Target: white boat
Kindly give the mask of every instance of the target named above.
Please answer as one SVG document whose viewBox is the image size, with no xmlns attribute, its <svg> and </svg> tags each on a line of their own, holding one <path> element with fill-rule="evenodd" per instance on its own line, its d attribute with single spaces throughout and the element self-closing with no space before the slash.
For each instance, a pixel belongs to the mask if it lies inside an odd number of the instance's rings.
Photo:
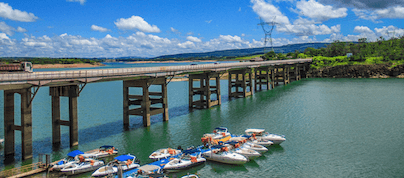
<svg viewBox="0 0 404 178">
<path fill-rule="evenodd" d="M 273 142 L 273 144 L 279 144 L 286 140 L 285 136 L 281 135 L 271 134 L 267 132 L 265 132 L 265 129 L 246 129 L 245 132 L 247 135 L 258 138 L 261 138 L 265 140 L 269 140 Z"/>
<path fill-rule="evenodd" d="M 83 173 L 91 171 L 93 171 L 104 165 L 104 162 L 102 161 L 90 158 L 87 158 L 83 161 L 75 162 L 71 164 L 66 166 L 60 170 L 61 174 L 64 175 L 71 175 Z"/>
<path fill-rule="evenodd" d="M 147 178 L 151 177 L 156 178 L 160 178 L 166 177 L 163 173 L 163 172 L 160 166 L 155 165 L 151 165 L 149 164 L 147 165 L 142 166 L 138 168 L 137 167 L 137 172 L 127 177 L 128 178 Z"/>
<path fill-rule="evenodd" d="M 75 163 L 77 163 L 81 160 L 79 160 L 79 156 L 82 156 L 84 159 L 89 158 L 93 158 L 97 156 L 90 154 L 86 154 L 79 150 L 75 150 L 70 152 L 67 154 L 68 157 L 61 160 L 52 165 L 50 166 L 52 166 L 50 170 L 53 171 L 59 171 L 63 168 L 67 166 L 69 166 Z"/>
<path fill-rule="evenodd" d="M 200 177 L 194 174 L 187 174 L 187 175 L 180 177 L 183 178 L 198 178 Z"/>
<path fill-rule="evenodd" d="M 97 158 L 107 157 L 108 156 L 118 154 L 118 149 L 113 146 L 109 145 L 104 145 L 99 148 L 91 151 L 86 152 L 86 153 L 91 154 L 93 154 L 97 156 Z"/>
<path fill-rule="evenodd" d="M 149 157 L 149 158 L 153 160 L 157 160 L 161 159 L 166 158 L 177 155 L 181 153 L 181 150 L 174 149 L 170 148 L 163 148 L 165 149 L 160 149 L 153 152 Z"/>
<path fill-rule="evenodd" d="M 250 160 L 254 159 L 262 155 L 258 152 L 254 150 L 248 149 L 244 147 L 240 147 L 240 143 L 235 141 L 231 141 L 233 142 L 225 142 L 227 143 L 223 146 L 227 146 L 230 150 L 230 152 L 234 152 L 240 154 L 244 156 Z"/>
<path fill-rule="evenodd" d="M 229 133 L 227 128 L 225 127 L 218 127 L 213 130 L 213 133 L 208 133 L 204 134 L 202 138 L 201 137 L 201 141 L 205 144 L 209 143 L 210 144 L 216 145 L 220 142 L 227 142 L 231 138 L 231 134 Z"/>
<path fill-rule="evenodd" d="M 118 166 L 121 166 L 122 171 L 127 171 L 133 169 L 134 169 L 140 166 L 138 163 L 139 163 L 139 160 L 134 156 L 129 154 L 127 155 L 121 155 L 117 157 L 115 157 L 113 161 L 109 162 L 108 164 L 97 169 L 92 175 L 94 177 L 104 176 L 113 175 L 117 173 L 118 171 Z"/>
<path fill-rule="evenodd" d="M 252 143 L 260 145 L 267 147 L 271 146 L 272 144 L 273 146 L 273 142 L 269 140 L 266 140 L 262 138 L 255 138 L 257 139 L 252 139 L 251 142 Z"/>
<path fill-rule="evenodd" d="M 207 161 L 206 160 L 206 159 L 201 156 L 201 152 L 199 150 L 195 149 L 191 150 L 187 150 L 183 151 L 183 155 L 177 158 L 175 158 L 169 161 L 163 168 L 164 170 L 172 172 L 177 171 L 179 171 L 185 169 L 202 164 Z"/>
<path fill-rule="evenodd" d="M 257 151 L 257 152 L 262 153 L 267 152 L 268 150 L 267 148 L 261 145 L 249 142 L 247 142 L 243 144 L 242 143 L 241 147 Z"/>
<path fill-rule="evenodd" d="M 214 145 L 210 150 L 203 153 L 202 152 L 203 157 L 207 159 L 208 160 L 224 163 L 229 164 L 234 164 L 238 165 L 241 164 L 245 164 L 248 160 L 246 157 L 237 153 L 226 151 L 226 148 L 228 148 L 221 145 Z"/>
</svg>

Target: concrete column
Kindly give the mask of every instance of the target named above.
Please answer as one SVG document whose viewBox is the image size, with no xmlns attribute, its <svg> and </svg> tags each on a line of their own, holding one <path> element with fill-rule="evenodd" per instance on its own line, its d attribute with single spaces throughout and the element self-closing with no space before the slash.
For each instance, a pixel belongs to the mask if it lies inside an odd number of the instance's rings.
<svg viewBox="0 0 404 178">
<path fill-rule="evenodd" d="M 221 105 L 221 99 L 220 84 L 220 77 L 219 74 L 216 78 L 216 91 L 217 95 L 218 105 Z"/>
<path fill-rule="evenodd" d="M 4 152 L 5 158 L 14 158 L 15 142 L 15 137 L 14 124 L 15 120 L 14 115 L 14 92 L 8 90 L 4 90 Z"/>
<path fill-rule="evenodd" d="M 52 143 L 55 145 L 59 145 L 61 142 L 61 137 L 60 120 L 60 97 L 58 96 L 51 96 L 52 98 L 52 136 Z"/>
<path fill-rule="evenodd" d="M 145 83 L 142 88 L 143 92 L 143 95 L 141 105 L 142 109 L 143 123 L 144 127 L 149 127 L 151 125 L 150 118 L 150 107 L 151 103 L 149 97 L 149 92 L 148 88 Z"/>
<path fill-rule="evenodd" d="M 76 85 L 71 85 L 69 89 L 69 124 L 70 122 L 69 129 L 70 143 L 70 147 L 73 147 L 78 145 L 78 114 L 77 110 L 78 106 L 77 102 L 78 94 L 78 86 Z"/>
<path fill-rule="evenodd" d="M 206 73 L 206 77 L 204 78 L 205 82 L 204 91 L 206 98 L 206 104 L 207 108 L 208 108 L 212 107 L 211 98 L 210 82 L 210 78 L 209 73 Z"/>
<path fill-rule="evenodd" d="M 127 82 L 125 81 L 123 81 L 123 124 L 124 128 L 129 128 L 129 87 L 127 86 Z"/>
<path fill-rule="evenodd" d="M 167 92 L 167 83 L 165 83 L 161 85 L 162 91 L 162 95 L 163 103 L 162 103 L 164 111 L 163 112 L 163 121 L 167 121 L 169 120 L 168 107 Z"/>
<path fill-rule="evenodd" d="M 228 75 L 228 97 L 231 98 L 232 96 L 231 97 L 232 91 L 232 74 L 229 70 Z"/>
<path fill-rule="evenodd" d="M 22 158 L 23 160 L 30 159 L 33 157 L 32 152 L 32 104 L 30 103 L 31 99 L 31 91 L 30 93 L 31 88 L 27 88 L 29 89 L 22 89 L 20 95 L 21 93 L 21 126 L 22 146 Z"/>
<path fill-rule="evenodd" d="M 270 89 L 273 89 L 275 85 L 275 68 L 271 67 L 269 71 L 270 71 L 271 75 L 270 73 L 270 86 L 271 84 Z"/>
<path fill-rule="evenodd" d="M 193 108 L 193 95 L 194 97 L 193 88 L 193 76 L 191 75 L 189 75 L 189 108 Z"/>
<path fill-rule="evenodd" d="M 252 71 L 250 68 L 249 72 L 248 76 L 249 74 L 248 85 L 246 86 L 249 86 L 250 91 L 249 92 L 252 96 L 254 92 L 253 91 L 253 82 L 252 75 Z"/>
</svg>

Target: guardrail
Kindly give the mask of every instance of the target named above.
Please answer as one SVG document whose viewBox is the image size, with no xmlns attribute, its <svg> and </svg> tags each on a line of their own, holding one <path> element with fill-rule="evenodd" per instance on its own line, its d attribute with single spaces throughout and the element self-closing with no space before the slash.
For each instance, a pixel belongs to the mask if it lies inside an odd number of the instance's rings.
<svg viewBox="0 0 404 178">
<path fill-rule="evenodd" d="M 252 67 L 256 67 L 274 65 L 292 64 L 299 63 L 311 62 L 311 59 L 294 59 L 290 60 L 265 61 L 261 62 L 250 62 L 230 63 L 214 64 L 192 65 L 175 66 L 153 67 L 129 68 L 107 69 L 94 69 L 84 70 L 62 71 L 44 72 L 22 73 L 12 73 L 0 74 L 0 82 L 10 82 L 29 81 L 48 80 L 69 79 L 86 78 L 109 77 L 115 77 L 133 75 L 140 75 L 157 73 L 161 73 L 178 72 L 177 74 L 181 72 L 201 71 L 210 70 L 215 70 L 235 68 Z"/>
</svg>

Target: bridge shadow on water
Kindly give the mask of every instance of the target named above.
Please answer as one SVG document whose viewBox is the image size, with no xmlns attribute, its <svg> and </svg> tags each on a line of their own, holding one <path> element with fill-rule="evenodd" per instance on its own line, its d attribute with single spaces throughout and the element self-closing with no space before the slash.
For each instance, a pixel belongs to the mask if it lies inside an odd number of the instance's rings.
<svg viewBox="0 0 404 178">
<path fill-rule="evenodd" d="M 128 129 L 123 128 L 123 121 L 121 120 L 116 121 L 107 123 L 84 129 L 79 129 L 79 143 L 86 143 L 91 142 L 128 131 L 134 130 L 143 127 L 143 121 L 141 117 L 135 116 L 130 116 L 130 125 Z M 52 137 L 48 137 L 40 139 L 33 141 L 33 156 L 35 160 L 39 154 L 53 154 L 63 157 L 66 156 L 59 153 L 64 149 L 69 148 L 71 150 L 75 150 L 79 147 L 74 147 L 70 148 L 69 144 L 69 133 L 65 133 L 61 135 L 61 145 L 52 145 Z M 21 143 L 19 144 L 15 144 L 15 153 L 14 157 L 9 157 L 5 158 L 3 149 L 0 152 L 0 166 L 14 164 L 22 159 L 21 148 Z M 192 112 L 188 105 L 181 105 L 173 108 L 169 108 L 169 118 L 173 119 L 179 116 L 186 115 Z M 151 116 L 150 121 L 152 125 L 163 121 L 163 118 L 161 114 Z M 222 103 L 229 102 L 228 95 L 222 95 Z M 25 161 L 21 164 L 30 164 Z"/>
</svg>

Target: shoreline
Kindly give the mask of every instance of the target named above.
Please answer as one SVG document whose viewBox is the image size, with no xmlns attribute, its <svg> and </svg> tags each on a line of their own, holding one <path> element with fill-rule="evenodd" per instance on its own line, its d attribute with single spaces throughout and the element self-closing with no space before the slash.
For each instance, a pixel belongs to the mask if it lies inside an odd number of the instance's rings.
<svg viewBox="0 0 404 178">
<path fill-rule="evenodd" d="M 98 63 L 94 64 L 84 63 L 77 63 L 75 64 L 33 64 L 33 69 L 53 68 L 89 68 L 94 67 L 105 66 L 104 64 Z"/>
<path fill-rule="evenodd" d="M 181 61 L 170 60 L 166 61 L 139 61 L 123 62 L 126 63 L 130 64 L 143 63 L 180 63 L 195 62 L 217 62 L 217 60 L 189 60 Z"/>
</svg>

